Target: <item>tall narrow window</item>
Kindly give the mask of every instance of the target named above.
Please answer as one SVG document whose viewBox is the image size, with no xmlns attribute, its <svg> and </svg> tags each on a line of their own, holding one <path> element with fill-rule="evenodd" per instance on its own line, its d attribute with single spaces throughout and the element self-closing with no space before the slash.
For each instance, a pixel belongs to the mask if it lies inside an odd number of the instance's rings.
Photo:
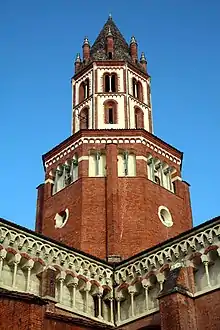
<svg viewBox="0 0 220 330">
<path fill-rule="evenodd" d="M 133 96 L 142 102 L 143 102 L 143 91 L 141 82 L 136 80 L 134 77 L 132 80 L 132 90 Z"/>
<path fill-rule="evenodd" d="M 89 97 L 89 80 L 88 78 L 80 84 L 79 89 L 79 103 L 83 101 L 85 99 Z"/>
<path fill-rule="evenodd" d="M 84 82 L 82 82 L 79 87 L 79 103 L 83 101 L 84 99 L 85 90 L 84 89 Z"/>
<path fill-rule="evenodd" d="M 117 75 L 113 74 L 111 76 L 111 88 L 112 92 L 116 92 L 116 76 Z"/>
<path fill-rule="evenodd" d="M 136 97 L 137 97 L 137 82 L 135 78 L 133 78 L 132 81 L 133 96 Z"/>
<path fill-rule="evenodd" d="M 112 59 L 112 52 L 109 52 L 108 55 L 108 59 Z"/>
<path fill-rule="evenodd" d="M 108 122 L 109 124 L 113 124 L 114 123 L 113 116 L 113 108 L 110 107 L 108 110 L 108 114 L 109 118 Z"/>
<path fill-rule="evenodd" d="M 136 96 L 142 103 L 143 101 L 143 91 L 141 82 L 139 81 L 137 84 L 137 96 Z"/>
<path fill-rule="evenodd" d="M 105 115 L 104 122 L 107 124 L 116 124 L 117 122 L 117 103 L 114 101 L 107 101 L 104 103 Z"/>
<path fill-rule="evenodd" d="M 105 76 L 105 92 L 110 92 L 110 77 L 107 73 Z"/>
<path fill-rule="evenodd" d="M 88 129 L 89 125 L 88 118 L 88 108 L 83 108 L 85 109 L 82 109 L 79 115 L 80 123 L 80 129 Z"/>
<path fill-rule="evenodd" d="M 144 128 L 144 114 L 142 110 L 138 108 L 135 108 L 135 127 L 136 129 L 140 129 Z"/>
</svg>

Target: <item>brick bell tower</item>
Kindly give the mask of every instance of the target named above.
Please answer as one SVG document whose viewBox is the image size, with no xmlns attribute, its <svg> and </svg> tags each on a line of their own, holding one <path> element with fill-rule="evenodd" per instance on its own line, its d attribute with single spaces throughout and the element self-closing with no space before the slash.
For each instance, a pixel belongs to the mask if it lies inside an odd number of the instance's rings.
<svg viewBox="0 0 220 330">
<path fill-rule="evenodd" d="M 150 77 L 147 70 L 147 60 L 142 52 L 139 61 L 137 40 L 133 36 L 128 44 L 125 40 L 110 16 L 91 48 L 87 37 L 83 40 L 82 55 L 77 54 L 75 62 L 75 73 L 72 79 L 72 135 L 44 155 L 45 182 L 38 187 L 38 193 L 36 223 L 36 231 L 75 248 L 111 262 L 119 261 L 160 243 L 192 227 L 192 219 L 188 184 L 181 179 L 182 152 L 153 135 L 152 111 L 150 85 Z"/>
</svg>

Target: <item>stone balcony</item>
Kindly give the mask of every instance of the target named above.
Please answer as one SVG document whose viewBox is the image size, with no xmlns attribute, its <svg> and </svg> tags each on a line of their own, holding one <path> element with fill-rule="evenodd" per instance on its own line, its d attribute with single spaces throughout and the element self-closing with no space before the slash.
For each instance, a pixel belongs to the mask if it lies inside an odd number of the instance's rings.
<svg viewBox="0 0 220 330">
<path fill-rule="evenodd" d="M 0 288 L 7 292 L 14 292 L 29 295 L 33 295 L 55 305 L 56 309 L 62 310 L 74 315 L 111 327 L 120 326 L 159 311 L 159 304 L 158 295 L 162 292 L 169 273 L 178 268 L 191 268 L 193 276 L 192 285 L 188 293 L 194 298 L 220 288 L 220 218 L 216 218 L 175 238 L 119 263 L 114 267 L 103 261 L 55 242 L 40 235 L 2 219 L 0 221 Z"/>
</svg>

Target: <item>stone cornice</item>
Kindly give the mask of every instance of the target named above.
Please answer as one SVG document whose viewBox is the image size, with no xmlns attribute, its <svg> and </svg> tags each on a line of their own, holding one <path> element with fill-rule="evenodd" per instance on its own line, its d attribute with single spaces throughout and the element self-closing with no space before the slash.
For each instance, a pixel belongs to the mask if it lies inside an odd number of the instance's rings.
<svg viewBox="0 0 220 330">
<path fill-rule="evenodd" d="M 179 166 L 182 162 L 182 153 L 173 147 L 169 145 L 152 134 L 144 130 L 138 129 L 113 129 L 109 130 L 82 130 L 78 132 L 63 142 L 59 145 L 43 156 L 43 161 L 45 168 L 51 165 L 61 158 L 68 154 L 79 146 L 85 143 L 87 144 L 90 143 L 94 145 L 96 143 L 102 144 L 115 143 L 119 144 L 130 143 L 130 144 L 134 143 L 146 145 L 148 147 L 159 154 L 169 159 Z"/>
</svg>

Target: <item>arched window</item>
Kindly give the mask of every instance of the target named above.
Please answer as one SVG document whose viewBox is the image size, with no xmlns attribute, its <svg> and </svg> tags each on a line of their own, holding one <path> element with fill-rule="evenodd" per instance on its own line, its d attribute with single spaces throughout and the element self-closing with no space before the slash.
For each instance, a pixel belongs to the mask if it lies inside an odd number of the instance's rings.
<svg viewBox="0 0 220 330">
<path fill-rule="evenodd" d="M 138 81 L 137 86 L 137 95 L 138 101 L 139 99 L 142 103 L 143 101 L 143 90 L 142 85 L 140 81 Z"/>
<path fill-rule="evenodd" d="M 83 101 L 85 99 L 89 97 L 89 80 L 88 78 L 80 84 L 79 89 L 79 103 Z"/>
<path fill-rule="evenodd" d="M 106 124 L 116 124 L 117 122 L 117 103 L 114 101 L 107 101 L 104 103 L 105 119 L 106 120 L 104 120 Z"/>
<path fill-rule="evenodd" d="M 133 96 L 142 102 L 143 102 L 143 90 L 141 82 L 136 80 L 134 77 L 132 80 L 132 90 Z"/>
<path fill-rule="evenodd" d="M 142 110 L 138 108 L 135 108 L 135 128 L 138 129 L 144 128 L 144 114 Z"/>
<path fill-rule="evenodd" d="M 134 97 L 137 97 L 137 81 L 134 77 L 132 80 L 132 93 Z"/>
<path fill-rule="evenodd" d="M 80 113 L 79 117 L 80 123 L 80 129 L 88 129 L 89 125 L 88 116 L 88 112 L 89 112 L 87 107 L 85 108 L 83 108 Z"/>
<path fill-rule="evenodd" d="M 104 92 L 116 92 L 117 90 L 117 74 L 114 73 L 110 74 L 108 73 L 104 75 Z"/>
</svg>

